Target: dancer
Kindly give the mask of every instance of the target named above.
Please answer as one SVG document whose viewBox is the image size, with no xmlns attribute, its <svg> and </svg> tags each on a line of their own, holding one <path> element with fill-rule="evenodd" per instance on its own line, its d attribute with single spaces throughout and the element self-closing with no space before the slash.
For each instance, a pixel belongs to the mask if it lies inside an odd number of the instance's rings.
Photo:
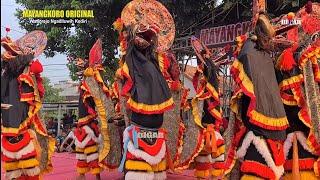
<svg viewBox="0 0 320 180">
<path fill-rule="evenodd" d="M 79 115 L 78 127 L 75 131 L 76 140 L 75 141 L 78 162 L 77 164 L 77 168 L 80 178 L 84 178 L 84 174 L 88 172 L 95 174 L 98 180 L 100 177 L 100 172 L 104 169 L 114 169 L 119 166 L 121 158 L 121 137 L 119 137 L 119 127 L 124 126 L 120 123 L 108 120 L 117 116 L 116 111 L 118 110 L 114 106 L 112 100 L 114 92 L 107 87 L 107 81 L 103 78 L 102 74 L 105 70 L 102 66 L 102 43 L 100 39 L 98 39 L 90 51 L 88 61 L 78 58 L 76 64 L 78 68 L 78 74 L 83 76 L 80 86 Z"/>
<path fill-rule="evenodd" d="M 234 164 L 236 158 L 241 160 L 240 170 L 241 172 L 241 179 L 278 179 L 284 174 L 284 165 L 283 142 L 286 137 L 286 130 L 289 124 L 286 115 L 282 102 L 275 74 L 273 62 L 270 56 L 274 44 L 272 41 L 276 34 L 276 32 L 265 13 L 259 13 L 254 30 L 254 35 L 246 40 L 244 36 L 238 39 L 242 40 L 238 45 L 238 55 L 231 68 L 231 73 L 238 87 L 231 101 L 231 107 L 238 120 L 238 127 L 231 146 L 228 152 L 228 158 L 226 162 L 226 174 Z"/>
<path fill-rule="evenodd" d="M 43 70 L 41 63 L 35 58 L 41 54 L 46 46 L 47 38 L 45 33 L 41 31 L 32 31 L 16 41 L 12 41 L 9 37 L 1 38 L 1 44 L 5 50 L 1 57 L 1 106 L 4 106 L 1 111 L 2 120 L 1 135 L 1 152 L 4 170 L 6 179 L 39 179 L 43 173 L 48 172 L 52 169 L 51 161 L 51 157 L 54 150 L 55 140 L 47 135 L 47 131 L 39 116 L 39 111 L 42 105 L 42 101 L 45 94 L 45 91 L 40 74 Z"/>
<path fill-rule="evenodd" d="M 168 133 L 166 137 L 166 142 L 168 147 L 171 147 L 167 151 L 168 168 L 171 170 L 177 169 L 182 170 L 188 167 L 189 163 L 192 158 L 188 158 L 193 156 L 192 150 L 197 152 L 198 150 L 197 145 L 201 143 L 197 142 L 197 135 L 200 135 L 200 130 L 194 131 L 190 134 L 186 134 L 192 127 L 196 127 L 196 124 L 191 120 L 192 125 L 187 123 L 184 118 L 188 113 L 190 109 L 190 105 L 187 98 L 189 94 L 189 89 L 185 88 L 180 80 L 180 68 L 175 56 L 172 51 L 166 51 L 168 52 L 158 54 L 159 66 L 162 73 L 167 82 L 168 85 L 171 92 L 174 103 L 174 107 L 170 110 L 164 113 L 164 118 L 163 127 Z M 188 142 L 188 146 L 190 147 L 190 151 L 186 152 L 183 151 L 183 145 L 187 143 L 185 143 L 182 142 Z M 184 156 L 184 162 L 180 163 L 181 158 L 180 157 L 186 154 L 190 157 Z M 184 139 L 184 137 L 188 138 L 194 138 L 193 144 L 192 142 Z"/>
<path fill-rule="evenodd" d="M 74 133 L 76 126 L 76 124 L 73 124 L 72 129 L 71 127 L 70 131 L 61 144 L 59 148 L 59 152 L 63 152 L 65 151 L 70 152 L 74 152 L 75 150 L 75 143 L 74 145 L 75 139 Z"/>
<path fill-rule="evenodd" d="M 103 169 L 99 163 L 99 144 L 102 143 L 101 131 L 98 125 L 97 117 L 98 117 L 97 113 L 95 110 L 96 105 L 93 97 L 85 78 L 94 74 L 100 78 L 101 64 L 101 53 L 101 40 L 98 40 L 92 48 L 90 54 L 89 61 L 78 58 L 76 64 L 78 68 L 78 74 L 82 79 L 79 89 L 80 93 L 79 106 L 79 116 L 77 127 L 74 133 L 75 137 L 76 152 L 77 164 L 77 172 L 80 174 L 79 179 L 84 179 L 85 174 L 89 172 L 96 175 L 96 179 L 100 179 L 100 173 Z"/>
<path fill-rule="evenodd" d="M 304 74 L 304 68 L 298 68 L 306 65 L 306 60 L 310 60 L 314 67 L 315 72 L 314 73 L 315 84 L 313 85 L 320 87 L 316 84 L 317 80 L 317 69 L 319 69 L 319 65 L 315 62 L 319 53 L 319 39 L 313 38 L 313 34 L 317 34 L 320 29 L 308 23 L 312 21 L 316 24 L 319 24 L 319 14 L 312 12 L 312 6 L 320 8 L 318 4 L 308 4 L 298 12 L 295 16 L 302 19 L 302 27 L 291 30 L 287 33 L 288 39 L 293 41 L 294 45 L 284 50 L 276 62 L 277 76 L 281 93 L 281 96 L 290 126 L 287 130 L 287 137 L 284 143 L 284 155 L 286 159 L 284 166 L 286 173 L 283 179 L 292 179 L 298 175 L 302 179 L 318 179 L 320 163 L 320 145 L 315 136 L 314 132 L 316 128 L 313 123 L 309 112 L 315 111 L 308 107 L 305 92 L 309 91 L 306 84 Z M 295 140 L 298 144 L 294 145 Z"/>
<path fill-rule="evenodd" d="M 124 52 L 121 63 L 122 65 L 118 73 L 118 78 L 122 81 L 121 86 L 122 86 L 120 95 L 128 97 L 126 103 L 131 112 L 128 116 L 131 125 L 125 129 L 123 138 L 124 146 L 124 155 L 119 170 L 125 172 L 125 179 L 166 179 L 166 172 L 167 167 L 166 156 L 167 149 L 165 139 L 166 133 L 162 127 L 164 113 L 173 107 L 173 100 L 167 83 L 159 67 L 158 58 L 157 53 L 165 51 L 171 46 L 174 36 L 174 25 L 172 17 L 164 6 L 157 1 L 135 0 L 128 3 L 121 13 L 121 20 L 123 23 L 120 29 L 120 33 L 124 36 L 120 45 L 126 43 L 126 48 L 121 52 Z"/>
<path fill-rule="evenodd" d="M 193 84 L 195 89 L 197 93 L 195 98 L 192 104 L 198 106 L 198 101 L 203 101 L 203 115 L 201 119 L 201 125 L 202 131 L 205 137 L 204 140 L 204 146 L 199 154 L 195 159 L 195 176 L 199 178 L 207 178 L 211 176 L 215 177 L 222 176 L 224 169 L 224 155 L 225 151 L 224 140 L 220 133 L 220 127 L 223 123 L 220 105 L 219 89 L 218 73 L 217 75 L 218 68 L 213 61 L 215 60 L 212 53 L 210 51 L 204 44 L 194 37 L 191 38 L 191 43 L 197 56 L 197 61 L 198 67 L 196 72 L 193 78 Z M 223 54 L 218 54 L 220 59 L 226 57 L 226 53 L 221 53 Z"/>
</svg>

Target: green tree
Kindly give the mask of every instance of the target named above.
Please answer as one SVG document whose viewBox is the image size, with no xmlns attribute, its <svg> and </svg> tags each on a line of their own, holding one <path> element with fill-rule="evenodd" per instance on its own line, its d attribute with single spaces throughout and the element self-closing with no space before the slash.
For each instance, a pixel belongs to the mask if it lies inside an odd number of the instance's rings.
<svg viewBox="0 0 320 180">
<path fill-rule="evenodd" d="M 58 93 L 62 91 L 59 89 L 54 88 L 50 83 L 50 81 L 47 77 L 43 77 L 43 83 L 45 90 L 44 102 L 60 102 L 65 101 L 65 98 L 59 95 L 60 94 Z"/>
<path fill-rule="evenodd" d="M 58 53 L 62 53 L 67 55 L 69 60 L 68 67 L 70 71 L 70 75 L 73 80 L 77 80 L 78 77 L 75 74 L 76 69 L 73 60 L 78 57 L 87 58 L 90 50 L 97 38 L 102 38 L 103 44 L 103 62 L 107 72 L 107 78 L 111 80 L 118 64 L 118 59 L 113 56 L 117 54 L 118 40 L 117 34 L 112 28 L 112 24 L 121 14 L 122 9 L 130 0 L 55 0 L 16 0 L 17 3 L 28 9 L 60 9 L 64 10 L 71 9 L 90 9 L 94 10 L 94 19 L 88 19 L 88 23 L 84 24 L 33 24 L 27 19 L 22 17 L 22 9 L 17 9 L 16 15 L 22 28 L 31 31 L 36 29 L 45 31 L 47 33 L 48 39 L 47 47 L 45 51 L 46 56 L 51 57 Z M 185 30 L 190 25 L 196 21 L 198 17 L 201 17 L 208 13 L 214 6 L 215 0 L 211 1 L 207 0 L 160 0 L 169 10 L 175 19 L 177 35 Z"/>
</svg>

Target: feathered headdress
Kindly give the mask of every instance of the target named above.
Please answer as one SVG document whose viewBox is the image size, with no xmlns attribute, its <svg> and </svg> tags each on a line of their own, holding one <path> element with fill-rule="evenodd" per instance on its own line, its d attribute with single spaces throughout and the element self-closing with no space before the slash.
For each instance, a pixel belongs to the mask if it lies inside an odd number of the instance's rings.
<svg viewBox="0 0 320 180">
<path fill-rule="evenodd" d="M 5 50 L 6 51 L 2 54 L 2 58 L 7 61 L 12 59 L 16 56 L 22 54 L 33 54 L 35 58 L 36 57 L 40 55 L 44 50 L 46 46 L 47 42 L 47 37 L 45 33 L 43 31 L 35 30 L 25 35 L 19 39 L 15 41 L 14 42 L 11 38 L 7 37 L 1 39 L 1 45 Z"/>
<path fill-rule="evenodd" d="M 319 20 L 320 14 L 319 12 L 320 8 L 319 3 L 312 3 L 310 0 L 306 5 L 298 11 L 294 17 L 300 19 L 302 28 L 300 30 L 297 27 L 291 30 L 287 33 L 287 39 L 295 43 L 293 46 L 284 50 L 278 59 L 278 64 L 277 66 L 280 70 L 287 71 L 291 70 L 296 64 L 295 60 L 294 59 L 294 54 L 298 47 L 299 41 L 303 43 L 308 43 L 301 37 L 308 36 L 315 33 L 316 32 L 320 31 L 320 18 Z M 290 12 L 289 14 L 286 16 L 290 16 Z"/>
<path fill-rule="evenodd" d="M 91 49 L 89 53 L 89 66 L 92 67 L 98 64 L 102 64 L 102 43 L 101 39 L 98 39 L 95 43 Z"/>
</svg>

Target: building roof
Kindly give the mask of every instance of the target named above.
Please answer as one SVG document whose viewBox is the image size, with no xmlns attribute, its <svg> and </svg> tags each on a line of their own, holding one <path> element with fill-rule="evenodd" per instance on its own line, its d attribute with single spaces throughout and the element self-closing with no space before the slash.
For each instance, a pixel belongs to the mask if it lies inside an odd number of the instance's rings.
<svg viewBox="0 0 320 180">
<path fill-rule="evenodd" d="M 78 82 L 75 82 L 67 80 L 65 81 L 59 81 L 58 83 L 54 84 L 54 88 L 62 90 L 59 93 L 60 96 L 65 97 L 65 100 L 69 102 L 70 101 L 77 101 L 79 98 L 79 92 L 78 88 L 79 84 Z"/>
</svg>

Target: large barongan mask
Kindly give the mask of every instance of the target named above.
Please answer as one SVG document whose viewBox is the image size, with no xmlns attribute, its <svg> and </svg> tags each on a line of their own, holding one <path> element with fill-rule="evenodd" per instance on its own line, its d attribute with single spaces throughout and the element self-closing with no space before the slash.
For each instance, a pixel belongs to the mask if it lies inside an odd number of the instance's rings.
<svg viewBox="0 0 320 180">
<path fill-rule="evenodd" d="M 138 48 L 143 50 L 144 49 L 149 48 L 147 47 L 152 46 L 156 45 L 157 41 L 157 36 L 159 32 L 159 26 L 155 25 L 152 25 L 150 26 L 147 24 L 140 23 L 137 28 L 136 31 L 136 35 L 134 39 L 134 43 Z"/>
<path fill-rule="evenodd" d="M 133 27 L 137 29 L 134 32 L 136 36 L 135 42 L 138 47 L 142 48 L 146 48 L 154 43 L 157 51 L 161 52 L 165 51 L 169 49 L 173 43 L 175 35 L 175 25 L 172 17 L 168 10 L 160 2 L 153 0 L 133 0 L 126 5 L 122 11 L 121 15 L 121 19 L 126 27 Z"/>
<path fill-rule="evenodd" d="M 14 58 L 18 55 L 24 55 L 33 54 L 34 58 L 40 55 L 44 50 L 46 46 L 47 42 L 47 37 L 45 33 L 43 31 L 35 30 L 25 35 L 19 39 L 15 41 L 14 41 L 8 37 L 2 38 L 1 41 L 1 45 L 5 50 L 1 55 L 2 59 L 6 61 L 12 60 Z"/>
</svg>

